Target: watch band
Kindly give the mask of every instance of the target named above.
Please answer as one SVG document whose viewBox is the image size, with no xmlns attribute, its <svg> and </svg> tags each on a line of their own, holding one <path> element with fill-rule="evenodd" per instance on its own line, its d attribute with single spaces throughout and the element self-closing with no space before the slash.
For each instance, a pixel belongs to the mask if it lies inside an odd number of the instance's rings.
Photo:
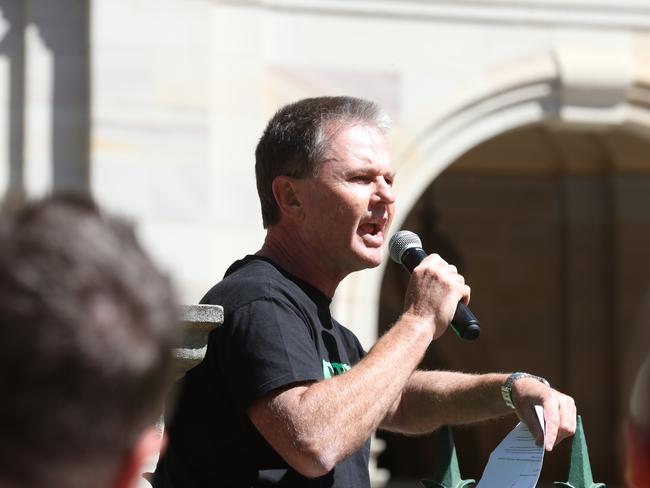
<svg viewBox="0 0 650 488">
<path fill-rule="evenodd" d="M 549 382 L 545 379 L 539 376 L 523 372 L 515 372 L 510 374 L 504 383 L 501 387 L 501 394 L 504 401 L 509 408 L 514 409 L 515 407 L 512 398 L 512 387 L 515 381 L 522 378 L 533 378 L 548 386 L 550 386 Z"/>
</svg>

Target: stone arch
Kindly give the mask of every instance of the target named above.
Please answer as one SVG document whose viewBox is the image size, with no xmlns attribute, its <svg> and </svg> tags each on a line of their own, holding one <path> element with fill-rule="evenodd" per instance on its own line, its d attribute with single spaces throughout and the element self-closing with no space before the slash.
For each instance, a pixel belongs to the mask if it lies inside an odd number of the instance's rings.
<svg viewBox="0 0 650 488">
<path fill-rule="evenodd" d="M 413 121 L 407 129 L 394 134 L 394 161 L 399 174 L 396 190 L 400 200 L 392 231 L 398 230 L 432 182 L 447 168 L 469 151 L 500 136 L 517 130 L 539 126 L 559 132 L 575 131 L 588 133 L 614 131 L 630 133 L 650 142 L 650 61 L 640 57 L 641 49 L 635 50 L 627 46 L 599 51 L 577 45 L 566 45 L 542 55 L 525 59 L 496 68 L 443 106 L 424 106 L 421 119 Z M 386 261 L 381 267 L 351 276 L 343 285 L 335 304 L 338 316 L 358 333 L 367 348 L 376 338 Z"/>
<path fill-rule="evenodd" d="M 398 172 L 396 191 L 400 199 L 391 231 L 398 230 L 425 189 L 439 174 L 465 152 L 502 133 L 536 124 L 543 124 L 562 129 L 599 131 L 620 128 L 650 140 L 650 59 L 644 59 L 644 50 L 649 41 L 639 38 L 635 44 L 625 41 L 613 47 L 608 46 L 598 49 L 586 44 L 566 44 L 540 55 L 519 60 L 496 68 L 441 105 L 438 100 L 424 107 L 419 118 L 394 135 L 394 164 Z M 334 306 L 336 315 L 357 333 L 365 347 L 370 347 L 377 337 L 378 306 L 386 260 L 376 269 L 353 274 L 341 284 Z"/>
</svg>

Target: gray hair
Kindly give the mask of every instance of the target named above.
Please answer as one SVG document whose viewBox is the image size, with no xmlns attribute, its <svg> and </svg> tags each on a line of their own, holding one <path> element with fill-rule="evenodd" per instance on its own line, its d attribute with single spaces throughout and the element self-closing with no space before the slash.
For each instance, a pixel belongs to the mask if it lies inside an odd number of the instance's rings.
<svg viewBox="0 0 650 488">
<path fill-rule="evenodd" d="M 366 125 L 375 127 L 384 134 L 388 133 L 391 124 L 389 116 L 379 105 L 371 101 L 357 98 L 340 96 L 341 97 L 321 97 L 304 99 L 285 106 L 276 112 L 269 122 L 256 148 L 256 176 L 258 193 L 260 200 L 264 229 L 279 222 L 279 209 L 272 190 L 272 183 L 277 176 L 288 176 L 296 178 L 306 178 L 316 176 L 328 150 L 331 139 L 341 128 L 357 125 Z"/>
</svg>

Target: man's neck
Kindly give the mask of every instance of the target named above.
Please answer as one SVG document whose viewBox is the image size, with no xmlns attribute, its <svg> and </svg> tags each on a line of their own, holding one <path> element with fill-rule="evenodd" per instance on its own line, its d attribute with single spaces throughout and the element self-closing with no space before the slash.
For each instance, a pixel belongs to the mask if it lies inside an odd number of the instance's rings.
<svg viewBox="0 0 650 488">
<path fill-rule="evenodd" d="M 326 264 L 322 263 L 311 249 L 300 238 L 299 233 L 269 227 L 263 246 L 256 254 L 268 258 L 289 273 L 317 288 L 327 296 L 332 298 L 339 284 L 345 276 L 338 276 Z"/>
</svg>

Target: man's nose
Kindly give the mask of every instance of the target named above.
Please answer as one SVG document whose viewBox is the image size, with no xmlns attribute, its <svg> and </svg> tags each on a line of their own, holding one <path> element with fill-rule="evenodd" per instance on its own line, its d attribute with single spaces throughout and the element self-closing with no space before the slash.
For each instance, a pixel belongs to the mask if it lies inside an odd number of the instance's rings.
<svg viewBox="0 0 650 488">
<path fill-rule="evenodd" d="M 395 197 L 393 189 L 391 185 L 385 179 L 381 178 L 378 183 L 375 194 L 377 199 L 377 203 L 381 202 L 388 204 L 393 204 L 395 201 Z"/>
</svg>

